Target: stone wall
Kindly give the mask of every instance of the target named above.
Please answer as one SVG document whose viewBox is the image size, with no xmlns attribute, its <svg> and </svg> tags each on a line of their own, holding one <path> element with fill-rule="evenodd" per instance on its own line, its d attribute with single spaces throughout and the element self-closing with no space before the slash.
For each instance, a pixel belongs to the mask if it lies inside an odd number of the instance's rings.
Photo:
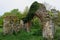
<svg viewBox="0 0 60 40">
<path fill-rule="evenodd" d="M 43 9 L 38 9 L 35 13 L 36 16 L 41 20 L 42 26 L 42 32 L 43 38 L 46 38 L 48 40 L 52 40 L 54 37 L 54 32 L 55 34 L 54 29 L 54 24 L 52 19 L 49 15 L 46 9 L 42 8 Z"/>
<path fill-rule="evenodd" d="M 20 19 L 19 21 L 18 17 L 14 16 L 5 16 L 3 20 L 3 31 L 4 35 L 7 34 L 12 34 L 13 32 L 17 33 L 20 29 Z"/>
</svg>

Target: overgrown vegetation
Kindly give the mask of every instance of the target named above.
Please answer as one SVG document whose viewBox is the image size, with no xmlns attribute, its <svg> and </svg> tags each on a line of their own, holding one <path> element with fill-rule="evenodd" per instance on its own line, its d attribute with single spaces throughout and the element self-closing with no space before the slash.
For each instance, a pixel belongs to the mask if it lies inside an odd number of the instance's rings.
<svg viewBox="0 0 60 40">
<path fill-rule="evenodd" d="M 41 23 L 38 18 L 33 19 L 32 21 L 33 23 L 31 27 L 31 30 L 28 34 L 24 29 L 20 30 L 20 32 L 15 35 L 11 34 L 13 35 L 6 35 L 4 36 L 2 32 L 3 32 L 3 27 L 2 29 L 3 25 L 3 20 L 4 16 L 15 15 L 20 19 L 24 18 L 24 16 L 25 18 L 27 14 L 29 9 L 28 8 L 27 6 L 23 13 L 21 13 L 18 9 L 14 9 L 9 12 L 5 12 L 4 15 L 0 16 L 0 40 L 43 40 L 42 33 L 42 28 Z M 60 12 L 58 12 L 58 18 L 53 20 L 55 24 L 56 29 L 56 33 L 54 37 L 55 37 L 54 40 L 60 40 Z M 51 11 L 47 12 L 51 14 L 49 15 L 52 15 L 53 17 L 53 15 Z M 37 10 L 32 11 L 33 9 L 33 7 L 31 11 L 34 13 L 34 11 L 35 11 Z M 33 16 L 31 15 L 30 15 L 28 16 Z"/>
</svg>

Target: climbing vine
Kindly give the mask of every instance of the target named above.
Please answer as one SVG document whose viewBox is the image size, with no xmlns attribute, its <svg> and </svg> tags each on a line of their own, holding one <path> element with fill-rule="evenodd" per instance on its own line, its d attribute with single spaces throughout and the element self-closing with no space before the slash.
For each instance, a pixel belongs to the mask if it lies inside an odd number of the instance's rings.
<svg viewBox="0 0 60 40">
<path fill-rule="evenodd" d="M 24 23 L 26 23 L 28 21 L 32 20 L 34 16 L 36 11 L 40 8 L 41 9 L 43 5 L 44 4 L 41 4 L 36 1 L 35 2 L 34 1 L 30 7 L 29 11 L 25 18 L 23 18 Z"/>
</svg>

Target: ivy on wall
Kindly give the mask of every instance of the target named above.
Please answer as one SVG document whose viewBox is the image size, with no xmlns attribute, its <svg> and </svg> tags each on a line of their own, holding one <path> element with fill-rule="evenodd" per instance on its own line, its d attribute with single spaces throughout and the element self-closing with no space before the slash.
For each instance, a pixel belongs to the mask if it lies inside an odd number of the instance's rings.
<svg viewBox="0 0 60 40">
<path fill-rule="evenodd" d="M 42 8 L 43 4 L 39 3 L 36 1 L 34 2 L 33 2 L 30 8 L 28 13 L 25 18 L 23 18 L 24 23 L 25 23 L 33 19 L 34 16 L 36 11 L 39 9 L 43 8 L 43 6 Z"/>
</svg>

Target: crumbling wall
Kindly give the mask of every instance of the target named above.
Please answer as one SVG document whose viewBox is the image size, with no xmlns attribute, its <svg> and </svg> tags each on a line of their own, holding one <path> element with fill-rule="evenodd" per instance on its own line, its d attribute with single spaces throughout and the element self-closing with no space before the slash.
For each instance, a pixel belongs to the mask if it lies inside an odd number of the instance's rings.
<svg viewBox="0 0 60 40">
<path fill-rule="evenodd" d="M 43 29 L 42 27 L 42 32 L 43 38 L 46 38 L 47 40 L 51 40 L 54 39 L 54 32 L 55 34 L 54 29 L 54 24 L 52 19 L 49 15 L 46 9 L 42 8 L 43 9 L 38 9 L 35 13 L 35 14 L 41 21 L 42 25 Z M 44 40 L 45 40 L 46 39 L 44 39 Z"/>
<path fill-rule="evenodd" d="M 17 33 L 20 29 L 20 19 L 19 21 L 18 17 L 14 16 L 6 16 L 5 18 L 4 16 L 3 23 L 3 33 L 6 34 L 12 34 L 13 32 Z"/>
</svg>

